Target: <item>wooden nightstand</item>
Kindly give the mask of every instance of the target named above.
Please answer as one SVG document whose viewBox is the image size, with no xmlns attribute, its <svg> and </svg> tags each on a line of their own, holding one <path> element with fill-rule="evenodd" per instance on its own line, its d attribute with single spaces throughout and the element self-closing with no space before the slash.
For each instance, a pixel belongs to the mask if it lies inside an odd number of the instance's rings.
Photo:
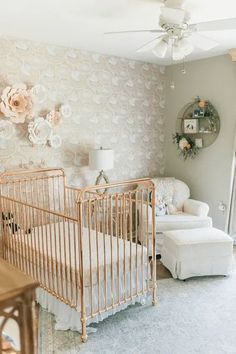
<svg viewBox="0 0 236 354">
<path fill-rule="evenodd" d="M 10 321 L 15 320 L 19 328 L 20 350 L 21 354 L 37 354 L 37 344 L 38 328 L 37 324 L 38 320 L 37 308 L 35 304 L 35 290 L 40 284 L 0 258 L 0 353 L 19 353 L 16 351 L 7 350 L 7 343 L 3 339 L 2 333 L 9 320 Z M 11 336 L 11 333 L 6 333 L 10 336 Z"/>
</svg>

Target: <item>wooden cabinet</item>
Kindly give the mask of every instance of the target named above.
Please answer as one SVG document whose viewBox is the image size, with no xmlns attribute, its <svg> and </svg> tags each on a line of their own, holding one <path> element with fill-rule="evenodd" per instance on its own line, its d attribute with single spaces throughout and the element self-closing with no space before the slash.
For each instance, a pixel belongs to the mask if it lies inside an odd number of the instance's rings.
<svg viewBox="0 0 236 354">
<path fill-rule="evenodd" d="M 35 304 L 35 289 L 40 284 L 0 258 L 0 353 L 3 354 L 11 353 L 32 354 L 37 353 L 37 341 L 38 331 L 37 320 L 38 322 L 37 307 Z M 7 324 L 12 321 L 18 327 L 19 335 L 19 342 L 20 346 L 19 350 L 10 348 L 11 346 L 5 335 L 12 337 L 15 335 L 7 332 Z"/>
</svg>

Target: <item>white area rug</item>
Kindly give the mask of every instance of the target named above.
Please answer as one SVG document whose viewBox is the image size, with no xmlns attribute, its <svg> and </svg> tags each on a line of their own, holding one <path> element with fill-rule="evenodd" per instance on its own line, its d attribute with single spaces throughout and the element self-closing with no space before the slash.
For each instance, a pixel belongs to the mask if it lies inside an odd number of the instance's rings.
<svg viewBox="0 0 236 354">
<path fill-rule="evenodd" d="M 40 347 L 39 354 L 74 354 L 79 353 L 88 354 L 92 353 L 101 354 L 124 353 L 131 354 L 145 353 L 168 354 L 227 354 L 236 353 L 236 273 L 229 277 L 209 277 L 189 279 L 185 282 L 172 279 L 158 280 L 158 289 L 159 303 L 157 307 L 135 305 L 96 325 L 97 332 L 89 335 L 88 343 L 82 344 L 78 333 L 70 331 L 64 332 L 54 330 L 53 317 L 45 311 L 41 311 L 40 322 L 41 333 L 39 343 Z"/>
</svg>

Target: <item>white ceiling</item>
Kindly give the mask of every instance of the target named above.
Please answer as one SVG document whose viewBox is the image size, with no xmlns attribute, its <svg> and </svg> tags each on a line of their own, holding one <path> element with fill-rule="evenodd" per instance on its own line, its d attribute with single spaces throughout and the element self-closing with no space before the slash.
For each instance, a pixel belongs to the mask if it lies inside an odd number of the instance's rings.
<svg viewBox="0 0 236 354">
<path fill-rule="evenodd" d="M 74 47 L 86 50 L 156 63 L 170 64 L 170 59 L 160 60 L 151 53 L 135 53 L 136 49 L 157 36 L 155 34 L 145 33 L 114 35 L 104 35 L 104 32 L 135 29 L 151 29 L 158 28 L 158 19 L 160 12 L 160 2 L 156 0 L 19 0 L 0 0 L 0 34 L 61 45 Z M 219 19 L 236 17 L 236 0 L 186 0 L 185 8 L 191 12 L 191 23 Z M 219 46 L 208 52 L 196 50 L 187 58 L 193 60 L 227 53 L 229 48 L 236 48 L 236 30 L 225 31 L 203 32 L 206 36 L 219 42 Z"/>
</svg>

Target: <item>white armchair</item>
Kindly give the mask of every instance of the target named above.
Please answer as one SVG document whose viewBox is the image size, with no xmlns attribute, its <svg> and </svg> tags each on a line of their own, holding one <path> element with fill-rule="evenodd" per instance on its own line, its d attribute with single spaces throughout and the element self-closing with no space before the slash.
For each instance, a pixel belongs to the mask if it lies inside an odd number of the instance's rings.
<svg viewBox="0 0 236 354">
<path fill-rule="evenodd" d="M 191 229 L 205 227 L 212 227 L 212 219 L 208 217 L 209 207 L 206 203 L 196 200 L 190 199 L 190 191 L 188 186 L 183 182 L 177 179 L 169 177 L 165 177 L 161 178 L 154 178 L 153 181 L 156 187 L 156 230 L 158 234 L 157 239 L 157 247 L 159 251 L 162 244 L 163 236 L 162 232 L 167 231 L 181 229 Z M 151 234 L 151 223 L 149 223 L 148 228 L 143 219 L 143 231 L 148 229 Z M 166 209 L 160 208 L 160 204 L 165 206 Z M 151 220 L 151 207 L 150 207 L 149 214 Z"/>
</svg>

